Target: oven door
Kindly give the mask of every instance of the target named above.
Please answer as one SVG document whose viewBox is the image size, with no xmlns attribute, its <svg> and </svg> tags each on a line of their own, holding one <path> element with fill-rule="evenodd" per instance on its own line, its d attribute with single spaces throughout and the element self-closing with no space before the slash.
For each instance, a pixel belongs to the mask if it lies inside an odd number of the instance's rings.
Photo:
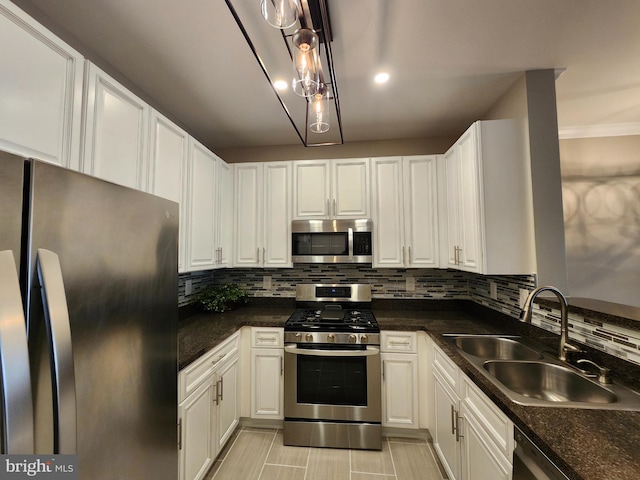
<svg viewBox="0 0 640 480">
<path fill-rule="evenodd" d="M 367 346 L 363 348 L 353 348 L 327 345 L 299 346 L 293 344 L 285 346 L 284 359 L 284 414 L 286 419 L 302 419 L 347 422 L 363 422 L 372 423 L 381 422 L 381 364 L 379 347 Z"/>
</svg>

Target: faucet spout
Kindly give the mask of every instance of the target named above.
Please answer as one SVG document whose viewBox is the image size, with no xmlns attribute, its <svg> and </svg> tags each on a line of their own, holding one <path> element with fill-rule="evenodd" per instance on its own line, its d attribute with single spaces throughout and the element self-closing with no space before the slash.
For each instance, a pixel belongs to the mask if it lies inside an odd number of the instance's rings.
<svg viewBox="0 0 640 480">
<path fill-rule="evenodd" d="M 561 320 L 560 331 L 560 336 L 558 352 L 558 356 L 561 361 L 567 361 L 567 351 L 577 352 L 581 351 L 579 348 L 569 343 L 568 320 L 568 303 L 566 298 L 558 288 L 551 286 L 541 286 L 532 291 L 525 302 L 519 318 L 524 322 L 531 323 L 533 304 L 536 297 L 541 293 L 547 291 L 556 295 L 560 303 Z"/>
</svg>

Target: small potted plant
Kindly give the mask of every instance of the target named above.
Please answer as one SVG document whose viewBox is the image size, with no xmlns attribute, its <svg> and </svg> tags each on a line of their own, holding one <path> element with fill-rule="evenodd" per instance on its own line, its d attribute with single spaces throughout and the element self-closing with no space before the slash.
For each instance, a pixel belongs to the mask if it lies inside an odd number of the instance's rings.
<svg viewBox="0 0 640 480">
<path fill-rule="evenodd" d="M 238 284 L 225 284 L 208 287 L 196 297 L 196 301 L 204 310 L 214 312 L 224 312 L 230 310 L 240 303 L 246 303 L 248 294 Z"/>
</svg>

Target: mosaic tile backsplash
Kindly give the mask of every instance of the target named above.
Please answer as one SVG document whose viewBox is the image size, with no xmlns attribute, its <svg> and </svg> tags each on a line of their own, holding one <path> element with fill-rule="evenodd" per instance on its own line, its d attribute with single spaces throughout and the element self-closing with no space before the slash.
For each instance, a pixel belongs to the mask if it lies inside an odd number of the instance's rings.
<svg viewBox="0 0 640 480">
<path fill-rule="evenodd" d="M 295 297 L 295 286 L 299 283 L 325 283 L 336 282 L 371 283 L 373 298 L 430 299 L 467 299 L 519 319 L 521 290 L 532 291 L 536 285 L 536 279 L 534 275 L 511 276 L 487 276 L 452 270 L 428 269 L 381 269 L 352 265 L 306 265 L 288 269 L 228 269 L 180 274 L 179 286 L 179 306 L 187 305 L 194 296 L 205 287 L 214 284 L 237 283 L 244 287 L 252 297 Z M 640 331 L 607 324 L 585 316 L 570 313 L 570 337 L 620 358 L 640 364 Z M 536 305 L 531 323 L 546 330 L 559 333 L 560 311 Z M 191 282 L 191 294 L 184 293 L 187 281 Z M 492 283 L 495 284 L 495 299 L 491 295 Z"/>
</svg>

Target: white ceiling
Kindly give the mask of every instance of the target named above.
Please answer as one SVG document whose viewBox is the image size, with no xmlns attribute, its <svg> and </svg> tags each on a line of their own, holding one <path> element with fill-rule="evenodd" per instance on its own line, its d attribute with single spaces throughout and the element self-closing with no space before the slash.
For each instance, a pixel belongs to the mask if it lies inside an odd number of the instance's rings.
<svg viewBox="0 0 640 480">
<path fill-rule="evenodd" d="M 480 117 L 510 87 L 521 72 L 534 69 L 567 68 L 557 81 L 558 117 L 560 127 L 629 123 L 640 123 L 640 0 L 328 0 L 334 37 L 332 47 L 341 106 L 345 142 L 459 135 L 469 124 Z M 89 48 L 84 53 L 105 61 L 145 92 L 159 110 L 176 120 L 210 148 L 299 144 L 299 140 L 223 0 L 13 0 L 47 24 L 56 23 Z M 255 18 L 261 20 L 258 0 L 232 0 L 243 11 L 255 10 Z M 372 75 L 382 67 L 391 73 L 391 80 L 385 86 L 373 86 Z"/>
</svg>

